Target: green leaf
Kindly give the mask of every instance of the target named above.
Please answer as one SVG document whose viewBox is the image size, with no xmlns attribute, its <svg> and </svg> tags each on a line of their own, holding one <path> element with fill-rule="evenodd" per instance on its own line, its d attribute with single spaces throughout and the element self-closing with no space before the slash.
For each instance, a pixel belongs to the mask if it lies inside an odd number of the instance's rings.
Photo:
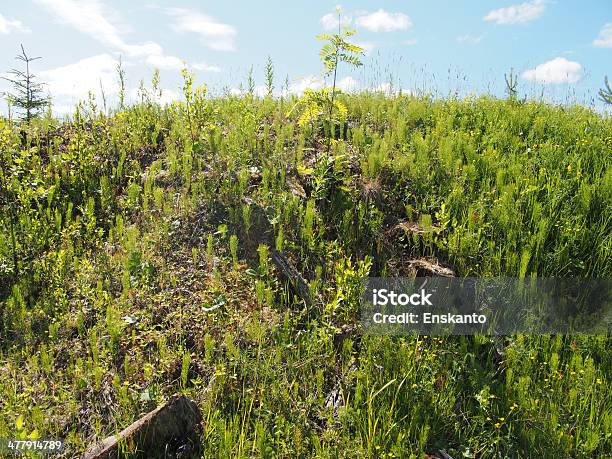
<svg viewBox="0 0 612 459">
<path fill-rule="evenodd" d="M 17 430 L 20 431 L 22 430 L 24 426 L 24 422 L 23 417 L 22 415 L 19 415 L 16 420 L 15 423 Z"/>
<path fill-rule="evenodd" d="M 297 167 L 297 169 L 298 175 L 303 176 L 308 176 L 313 174 L 314 170 L 313 168 L 306 168 L 304 165 L 300 164 Z"/>
</svg>

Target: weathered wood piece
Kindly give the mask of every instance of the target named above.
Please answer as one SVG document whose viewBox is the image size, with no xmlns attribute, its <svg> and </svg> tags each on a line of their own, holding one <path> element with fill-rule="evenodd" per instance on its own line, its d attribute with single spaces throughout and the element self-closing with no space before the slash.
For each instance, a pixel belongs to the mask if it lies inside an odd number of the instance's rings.
<svg viewBox="0 0 612 459">
<path fill-rule="evenodd" d="M 449 268 L 441 265 L 437 260 L 433 259 L 429 260 L 425 259 L 415 259 L 407 261 L 416 278 L 417 277 L 455 277 L 455 272 Z"/>
<path fill-rule="evenodd" d="M 195 403 L 183 395 L 174 395 L 165 403 L 136 421 L 118 434 L 108 437 L 91 447 L 82 455 L 82 459 L 107 459 L 121 457 L 127 451 L 140 453 L 145 457 L 156 457 L 164 452 L 169 444 L 189 438 L 197 429 L 202 419 L 201 413 Z"/>
<path fill-rule="evenodd" d="M 302 276 L 288 259 L 283 254 L 276 250 L 272 250 L 271 257 L 273 262 L 278 270 L 286 280 L 288 280 L 293 290 L 305 303 L 307 307 L 312 307 L 313 302 L 308 284 Z"/>
</svg>

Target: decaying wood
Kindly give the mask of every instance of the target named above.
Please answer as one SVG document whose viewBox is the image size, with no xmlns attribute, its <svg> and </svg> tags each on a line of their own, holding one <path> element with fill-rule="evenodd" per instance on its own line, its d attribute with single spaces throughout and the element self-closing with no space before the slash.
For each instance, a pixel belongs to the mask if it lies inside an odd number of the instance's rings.
<svg viewBox="0 0 612 459">
<path fill-rule="evenodd" d="M 90 448 L 83 454 L 82 459 L 104 459 L 117 458 L 126 450 L 142 453 L 143 457 L 156 457 L 166 450 L 167 445 L 180 440 L 189 438 L 197 429 L 202 419 L 201 413 L 195 403 L 183 395 L 174 395 L 170 400 L 136 421 L 118 434 L 108 437 Z"/>
<path fill-rule="evenodd" d="M 312 307 L 313 302 L 308 284 L 305 280 L 293 265 L 283 254 L 276 250 L 272 250 L 271 257 L 273 262 L 278 270 L 285 279 L 289 281 L 291 287 L 298 296 L 300 298 L 304 301 L 307 307 Z"/>
<path fill-rule="evenodd" d="M 340 409 L 344 404 L 343 394 L 348 386 L 347 379 L 352 373 L 358 369 L 359 363 L 358 351 L 351 364 L 348 368 L 336 382 L 332 388 L 326 399 L 325 409 L 332 409 L 332 413 L 335 417 Z M 333 341 L 334 352 L 340 357 L 344 343 L 348 339 L 353 340 L 353 344 L 357 351 L 360 347 L 361 343 L 359 327 L 355 324 L 342 326 L 338 332 L 334 334 Z"/>
<path fill-rule="evenodd" d="M 288 188 L 292 195 L 300 197 L 306 199 L 307 197 L 306 193 L 303 187 L 298 178 L 293 176 L 289 176 L 286 180 L 286 184 Z"/>
<path fill-rule="evenodd" d="M 344 406 L 344 401 L 343 394 L 345 393 L 347 386 L 346 380 L 350 374 L 354 372 L 358 369 L 357 365 L 358 363 L 357 359 L 346 371 L 346 372 L 334 385 L 332 389 L 328 395 L 326 399 L 325 408 L 332 411 L 332 413 L 335 417 L 337 415 L 340 408 Z"/>
<path fill-rule="evenodd" d="M 449 268 L 442 266 L 437 260 L 433 259 L 429 260 L 425 259 L 408 260 L 409 269 L 414 273 L 414 277 L 455 277 L 455 272 Z"/>
</svg>

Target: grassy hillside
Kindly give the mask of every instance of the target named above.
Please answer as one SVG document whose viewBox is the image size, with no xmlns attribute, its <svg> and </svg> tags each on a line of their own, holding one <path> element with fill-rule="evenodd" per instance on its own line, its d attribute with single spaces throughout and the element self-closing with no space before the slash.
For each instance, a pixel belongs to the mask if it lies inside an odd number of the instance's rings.
<svg viewBox="0 0 612 459">
<path fill-rule="evenodd" d="M 44 119 L 22 128 L 0 119 L 1 210 L 0 247 L 0 439 L 30 435 L 66 439 L 65 457 L 72 457 L 92 442 L 120 430 L 179 390 L 196 401 L 204 416 L 200 453 L 205 457 L 421 457 L 444 450 L 453 457 L 603 457 L 612 453 L 612 364 L 608 336 L 418 337 L 363 337 L 358 326 L 359 287 L 362 277 L 411 275 L 411 260 L 426 260 L 451 268 L 460 276 L 549 276 L 612 277 L 612 121 L 583 108 L 490 99 L 444 100 L 371 94 L 341 96 L 349 122 L 335 130 L 332 141 L 323 123 L 298 124 L 299 112 L 288 114 L 296 100 L 245 97 L 205 98 L 203 90 L 188 91 L 185 102 L 161 108 L 150 94 L 138 105 L 106 117 L 94 104 L 80 105 L 71 123 Z M 270 259 L 273 250 L 283 251 L 307 280 L 315 303 L 308 308 L 283 282 Z"/>
</svg>

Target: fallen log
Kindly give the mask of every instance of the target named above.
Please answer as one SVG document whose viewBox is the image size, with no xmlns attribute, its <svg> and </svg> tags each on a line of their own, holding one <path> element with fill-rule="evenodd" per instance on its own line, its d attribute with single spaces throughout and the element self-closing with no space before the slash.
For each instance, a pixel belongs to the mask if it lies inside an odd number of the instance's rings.
<svg viewBox="0 0 612 459">
<path fill-rule="evenodd" d="M 414 277 L 455 277 L 455 272 L 451 269 L 442 265 L 435 259 L 414 259 L 408 261 L 408 265 L 411 272 L 413 273 Z"/>
<path fill-rule="evenodd" d="M 165 403 L 136 421 L 118 434 L 110 436 L 91 447 L 82 455 L 82 459 L 106 459 L 123 457 L 129 451 L 130 457 L 140 454 L 144 457 L 167 457 L 166 454 L 177 448 L 186 444 L 196 431 L 202 419 L 201 413 L 195 403 L 183 395 L 174 395 Z"/>
<path fill-rule="evenodd" d="M 302 276 L 288 259 L 280 252 L 276 250 L 272 250 L 271 257 L 273 262 L 278 270 L 285 279 L 289 281 L 290 285 L 297 296 L 303 300 L 308 308 L 312 307 L 313 302 L 308 284 Z"/>
</svg>

